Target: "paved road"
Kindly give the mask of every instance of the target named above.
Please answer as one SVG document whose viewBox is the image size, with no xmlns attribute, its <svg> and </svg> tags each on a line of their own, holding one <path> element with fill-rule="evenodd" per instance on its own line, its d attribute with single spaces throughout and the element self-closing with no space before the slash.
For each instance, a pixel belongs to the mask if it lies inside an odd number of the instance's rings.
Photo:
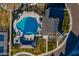
<svg viewBox="0 0 79 59">
<path fill-rule="evenodd" d="M 79 5 L 77 4 L 68 4 L 68 6 L 70 10 L 72 17 L 72 32 L 78 36 L 79 34 Z"/>
</svg>

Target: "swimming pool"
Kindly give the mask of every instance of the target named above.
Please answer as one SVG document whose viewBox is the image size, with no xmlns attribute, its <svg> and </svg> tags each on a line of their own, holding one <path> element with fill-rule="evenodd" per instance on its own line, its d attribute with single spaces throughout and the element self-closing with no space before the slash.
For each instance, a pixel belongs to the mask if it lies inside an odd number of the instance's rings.
<svg viewBox="0 0 79 59">
<path fill-rule="evenodd" d="M 0 41 L 4 41 L 4 35 L 1 34 L 0 37 Z"/>
<path fill-rule="evenodd" d="M 38 31 L 38 27 L 39 25 L 36 18 L 34 17 L 29 16 L 28 17 L 24 17 L 24 18 L 20 20 L 22 21 L 19 21 L 16 25 L 17 29 L 19 29 L 22 33 L 23 31 L 23 35 L 27 34 L 26 35 L 36 34 Z"/>
<path fill-rule="evenodd" d="M 0 53 L 3 53 L 4 51 L 4 47 L 0 47 Z"/>
</svg>

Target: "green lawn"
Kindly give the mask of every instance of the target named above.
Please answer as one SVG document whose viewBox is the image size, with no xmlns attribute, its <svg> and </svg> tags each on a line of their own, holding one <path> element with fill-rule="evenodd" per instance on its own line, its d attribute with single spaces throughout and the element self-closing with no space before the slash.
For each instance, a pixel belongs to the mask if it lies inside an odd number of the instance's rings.
<svg viewBox="0 0 79 59">
<path fill-rule="evenodd" d="M 68 33 L 69 29 L 70 20 L 69 16 L 68 11 L 65 10 L 64 13 L 64 19 L 62 28 L 64 31 L 64 33 Z"/>
<path fill-rule="evenodd" d="M 53 39 L 50 40 L 52 41 L 48 41 L 48 51 L 50 51 L 56 48 L 56 39 L 51 40 Z"/>
</svg>

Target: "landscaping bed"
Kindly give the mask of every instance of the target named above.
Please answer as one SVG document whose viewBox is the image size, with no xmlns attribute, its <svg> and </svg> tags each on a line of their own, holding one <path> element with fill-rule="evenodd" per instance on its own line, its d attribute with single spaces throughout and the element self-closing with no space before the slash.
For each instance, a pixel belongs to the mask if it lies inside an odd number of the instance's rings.
<svg viewBox="0 0 79 59">
<path fill-rule="evenodd" d="M 64 18 L 62 28 L 64 31 L 64 35 L 66 32 L 67 34 L 69 30 L 70 20 L 69 15 L 67 10 L 65 10 L 64 13 Z"/>
</svg>

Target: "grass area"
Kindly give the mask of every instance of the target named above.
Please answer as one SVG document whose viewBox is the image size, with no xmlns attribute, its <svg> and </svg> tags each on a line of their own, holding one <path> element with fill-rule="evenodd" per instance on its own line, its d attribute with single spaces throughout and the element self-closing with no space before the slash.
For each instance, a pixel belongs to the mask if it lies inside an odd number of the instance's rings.
<svg viewBox="0 0 79 59">
<path fill-rule="evenodd" d="M 56 48 L 56 39 L 51 40 L 53 39 L 49 39 L 52 41 L 48 41 L 48 51 L 50 51 Z"/>
<path fill-rule="evenodd" d="M 62 28 L 64 31 L 64 33 L 68 33 L 69 29 L 70 20 L 69 15 L 67 10 L 65 10 L 64 13 L 64 19 Z"/>
<path fill-rule="evenodd" d="M 0 7 L 0 27 L 1 27 L 5 30 L 9 28 L 10 21 L 9 17 L 10 19 L 10 12 L 5 10 L 4 9 Z"/>
<path fill-rule="evenodd" d="M 45 39 L 39 38 L 38 41 L 39 43 L 37 47 L 35 48 L 23 48 L 12 46 L 12 49 L 11 54 L 13 55 L 19 52 L 28 52 L 32 53 L 36 55 L 43 53 L 46 51 L 45 48 L 46 47 L 45 44 L 46 46 Z"/>
</svg>

